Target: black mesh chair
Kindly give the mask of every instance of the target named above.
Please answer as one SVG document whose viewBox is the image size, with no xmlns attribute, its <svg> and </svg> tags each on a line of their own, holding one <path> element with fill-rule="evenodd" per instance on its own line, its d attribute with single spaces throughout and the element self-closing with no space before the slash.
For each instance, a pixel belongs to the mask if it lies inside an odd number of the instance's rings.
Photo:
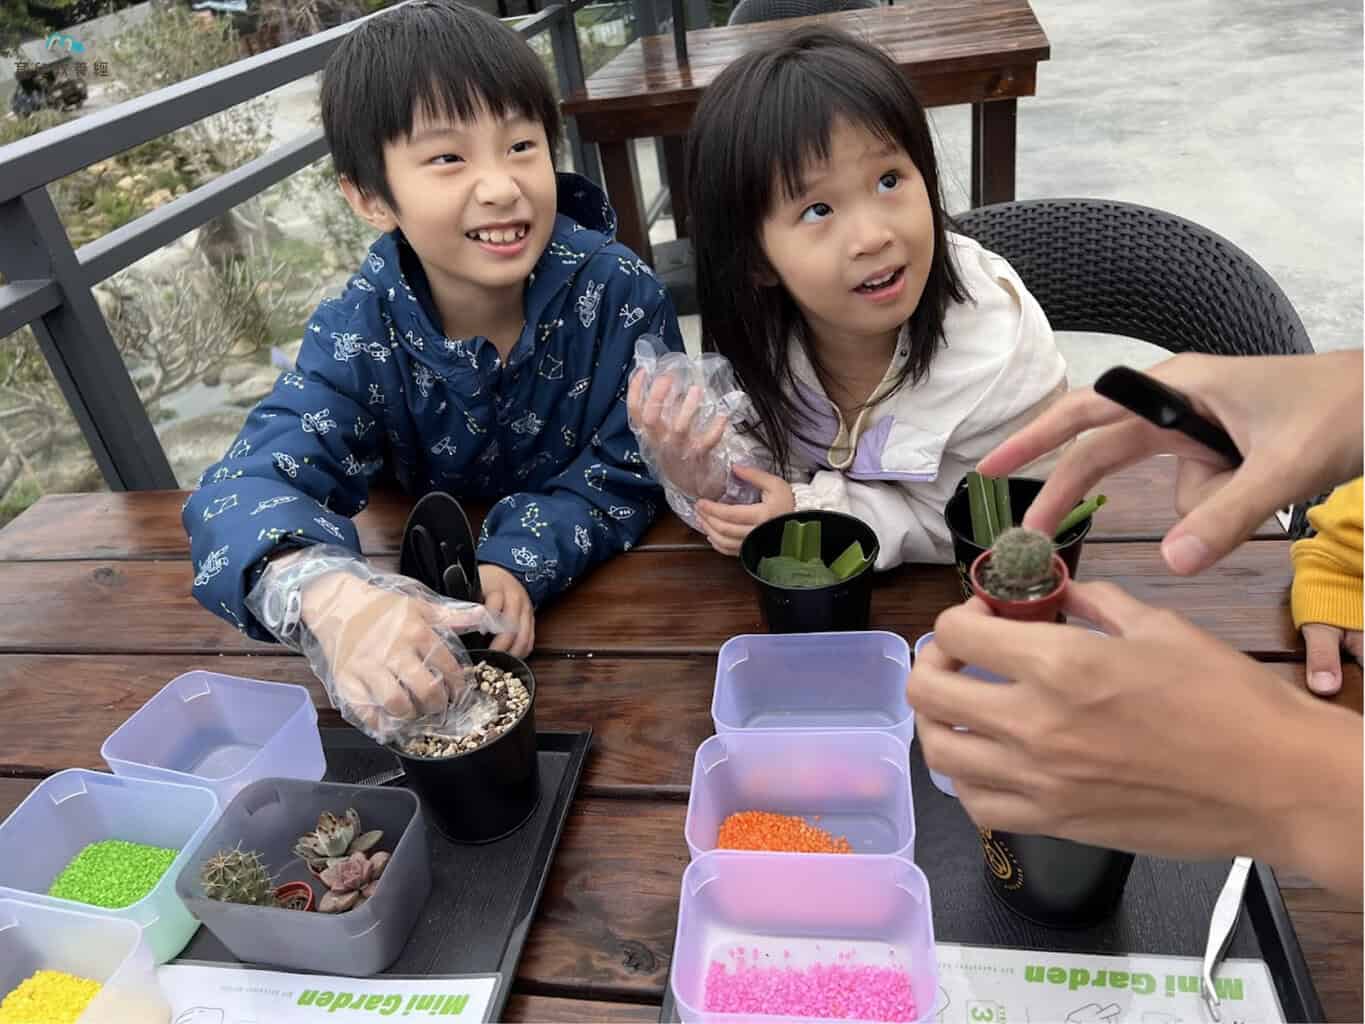
<svg viewBox="0 0 1365 1024">
<path fill-rule="evenodd" d="M 1043 308 L 1055 330 L 1111 333 L 1150 343 L 1171 351 L 1229 355 L 1305 354 L 1313 351 L 1298 314 L 1273 278 L 1245 252 L 1208 228 L 1163 211 L 1126 203 L 1089 199 L 1059 199 L 1010 202 L 970 210 L 955 218 L 959 230 L 1008 260 Z M 1306 511 L 1320 497 L 1291 511 L 1290 537 L 1304 536 L 1307 530 Z"/>
<path fill-rule="evenodd" d="M 740 0 L 730 14 L 727 25 L 735 25 L 816 15 L 841 11 L 874 8 L 880 5 L 878 0 Z"/>
</svg>

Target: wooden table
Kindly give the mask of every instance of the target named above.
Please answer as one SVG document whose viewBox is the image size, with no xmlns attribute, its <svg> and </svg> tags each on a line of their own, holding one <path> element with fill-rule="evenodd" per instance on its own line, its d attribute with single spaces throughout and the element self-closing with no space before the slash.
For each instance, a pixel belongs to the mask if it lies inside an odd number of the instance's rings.
<svg viewBox="0 0 1365 1024">
<path fill-rule="evenodd" d="M 1027 0 L 917 0 L 893 6 L 770 22 L 697 30 L 686 33 L 689 62 L 680 67 L 670 35 L 650 36 L 634 41 L 561 103 L 563 112 L 576 118 L 582 140 L 598 144 L 607 189 L 618 216 L 618 238 L 647 262 L 653 262 L 638 181 L 628 145 L 635 138 L 685 136 L 703 90 L 738 56 L 751 50 L 769 48 L 797 26 L 816 23 L 833 24 L 884 47 L 912 82 L 924 106 L 972 103 L 971 205 L 976 206 L 1014 199 L 1016 99 L 1034 94 L 1037 63 L 1050 57 L 1049 42 Z M 672 146 L 668 165 L 673 215 L 681 239 L 688 228 L 679 146 Z"/>
<path fill-rule="evenodd" d="M 534 666 L 540 684 L 536 720 L 542 729 L 594 728 L 594 747 L 523 957 L 508 1015 L 513 1020 L 655 1021 L 666 980 L 686 848 L 683 837 L 685 802 L 694 748 L 712 732 L 709 703 L 718 647 L 731 635 L 761 629 L 751 588 L 735 562 L 709 550 L 677 520 L 658 523 L 641 546 L 598 570 L 540 617 Z M 201 609 L 189 594 L 191 571 L 179 516 L 183 493 L 142 493 L 47 496 L 0 533 L 0 816 L 7 814 L 41 777 L 67 767 L 103 768 L 98 752 L 103 739 L 173 676 L 194 668 L 306 684 L 319 704 L 323 725 L 342 725 L 303 660 L 279 648 L 254 642 Z M 1221 566 L 1193 580 L 1174 579 L 1163 568 L 1156 539 L 1170 523 L 1171 462 L 1162 458 L 1107 481 L 1111 503 L 1101 511 L 1081 561 L 1084 578 L 1115 580 L 1139 597 L 1180 611 L 1234 645 L 1269 662 L 1289 687 L 1301 685 L 1303 652 L 1287 613 L 1288 547 L 1273 522 Z M 1281 883 L 1329 1020 L 1362 1020 L 1360 906 L 1345 906 L 1305 880 L 1281 876 Z M 914 566 L 880 578 L 873 600 L 873 624 L 916 638 L 959 593 L 951 566 Z M 380 564 L 394 566 L 406 502 L 380 495 L 358 521 L 364 545 Z M 1361 672 L 1351 667 L 1343 701 L 1360 710 Z"/>
</svg>

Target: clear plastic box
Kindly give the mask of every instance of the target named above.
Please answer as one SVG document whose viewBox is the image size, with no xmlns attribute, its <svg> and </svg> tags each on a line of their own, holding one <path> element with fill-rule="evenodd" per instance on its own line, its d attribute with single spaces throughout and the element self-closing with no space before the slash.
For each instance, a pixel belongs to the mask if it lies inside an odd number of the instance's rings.
<svg viewBox="0 0 1365 1024">
<path fill-rule="evenodd" d="M 170 1007 L 157 985 L 151 954 L 138 927 L 131 922 L 14 900 L 0 899 L 0 1001 L 38 970 L 59 971 L 101 983 L 102 988 L 79 1017 L 78 1024 L 165 1024 L 170 1018 Z"/>
<path fill-rule="evenodd" d="M 174 892 L 174 881 L 181 865 L 217 817 L 219 806 L 213 791 L 204 788 L 116 776 L 73 768 L 48 777 L 0 825 L 0 896 L 38 903 L 107 918 L 127 919 L 143 928 L 155 963 L 164 963 L 179 954 L 199 925 Z M 107 909 L 46 895 L 53 881 L 85 846 L 105 840 L 123 840 L 181 851 L 150 894 L 122 909 Z"/>
<path fill-rule="evenodd" d="M 711 737 L 699 746 L 694 761 L 685 833 L 692 858 L 715 848 L 720 826 L 729 815 L 742 811 L 763 811 L 804 817 L 835 835 L 846 837 L 856 854 L 897 854 L 913 860 L 915 832 L 907 747 L 894 735 L 882 732 L 790 732 L 767 730 L 729 733 Z"/>
<path fill-rule="evenodd" d="M 297 685 L 267 682 L 204 671 L 193 671 L 173 679 L 107 738 L 100 754 L 116 775 L 203 786 L 214 790 L 224 808 L 240 788 L 257 779 L 267 777 L 323 778 L 326 766 L 317 725 L 317 714 L 308 689 Z"/>
<path fill-rule="evenodd" d="M 815 963 L 853 962 L 877 967 L 898 966 L 907 971 L 920 1019 L 929 1018 L 937 997 L 937 971 L 929 887 L 923 872 L 910 861 L 895 856 L 789 855 L 714 850 L 693 860 L 683 874 L 679 915 L 670 981 L 683 1024 L 753 1021 L 805 1021 L 819 1018 L 743 1015 L 705 1011 L 706 974 L 712 961 L 728 965 L 733 952 L 742 949 L 750 961 L 801 969 Z"/>
<path fill-rule="evenodd" d="M 717 734 L 749 729 L 828 730 L 873 729 L 893 733 L 909 748 L 914 736 L 913 713 L 907 702 L 906 689 L 911 651 L 902 636 L 882 631 L 795 634 L 758 634 L 734 636 L 721 647 L 711 713 Z"/>
<path fill-rule="evenodd" d="M 398 957 L 429 895 L 431 884 L 430 857 L 426 824 L 418 797 L 405 788 L 364 786 L 281 778 L 259 779 L 242 789 L 188 857 L 175 880 L 175 891 L 185 904 L 240 961 L 349 976 L 369 976 L 382 970 Z M 372 897 L 350 911 L 334 914 L 242 905 L 205 898 L 200 882 L 201 865 L 217 852 L 237 846 L 258 852 L 279 885 L 297 880 L 310 883 L 318 900 L 326 890 L 292 851 L 298 836 L 315 829 L 320 812 L 342 813 L 351 806 L 358 810 L 363 830 L 380 829 L 385 833 L 376 849 L 392 853 Z"/>
</svg>

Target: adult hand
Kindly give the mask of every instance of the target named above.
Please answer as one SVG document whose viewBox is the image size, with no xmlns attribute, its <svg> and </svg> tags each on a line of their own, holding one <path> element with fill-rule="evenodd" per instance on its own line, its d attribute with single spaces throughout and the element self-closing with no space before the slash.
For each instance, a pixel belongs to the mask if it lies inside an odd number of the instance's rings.
<svg viewBox="0 0 1365 1024">
<path fill-rule="evenodd" d="M 701 499 L 696 505 L 696 514 L 712 547 L 721 553 L 736 556 L 744 539 L 753 528 L 771 519 L 796 510 L 793 489 L 785 479 L 753 467 L 738 465 L 732 470 L 737 477 L 755 486 L 761 493 L 760 501 L 753 504 L 730 504 Z"/>
<path fill-rule="evenodd" d="M 627 398 L 629 420 L 641 446 L 642 454 L 666 483 L 690 498 L 719 498 L 724 494 L 727 481 L 725 467 L 708 457 L 722 439 L 727 420 L 724 415 L 716 415 L 706 422 L 699 421 L 697 415 L 704 397 L 703 388 L 693 385 L 679 398 L 672 377 L 660 375 L 646 393 L 643 370 L 638 370 L 630 377 Z"/>
<path fill-rule="evenodd" d="M 967 812 L 980 827 L 1054 836 L 1155 855 L 1195 859 L 1248 855 L 1297 870 L 1359 899 L 1361 880 L 1361 751 L 1359 719 L 1352 712 L 1318 701 L 1169 611 L 1150 608 L 1109 583 L 1072 583 L 1063 609 L 1071 616 L 1097 623 L 1108 636 L 1067 625 L 1016 622 L 995 618 L 978 598 L 939 615 L 933 641 L 915 661 L 907 691 L 928 765 L 952 778 Z M 979 666 L 1013 681 L 1002 685 L 958 674 L 962 664 Z"/>
<path fill-rule="evenodd" d="M 519 579 L 508 570 L 494 564 L 480 564 L 479 573 L 485 608 L 493 614 L 501 617 L 509 623 L 508 631 L 495 636 L 490 645 L 491 650 L 506 652 L 523 659 L 530 654 L 534 644 L 534 608 L 528 593 Z"/>
<path fill-rule="evenodd" d="M 1306 684 L 1312 692 L 1321 696 L 1331 696 L 1339 692 L 1342 685 L 1342 664 L 1341 651 L 1344 647 L 1360 663 L 1362 659 L 1362 632 L 1358 630 L 1347 630 L 1321 623 L 1304 623 L 1301 629 L 1306 644 Z"/>
<path fill-rule="evenodd" d="M 981 460 L 977 468 L 983 475 L 1005 476 L 1089 429 L 1064 455 L 1025 515 L 1022 524 L 1051 534 L 1067 511 L 1107 474 L 1160 452 L 1180 456 L 1175 505 L 1182 518 L 1165 536 L 1161 550 L 1171 570 L 1184 576 L 1202 571 L 1229 553 L 1275 510 L 1322 492 L 1361 473 L 1362 356 L 1356 351 L 1306 356 L 1254 357 L 1175 356 L 1147 372 L 1185 395 L 1197 409 L 1222 425 L 1244 457 L 1243 465 L 1234 470 L 1219 456 L 1176 431 L 1161 429 L 1089 389 L 1072 392 Z"/>
</svg>

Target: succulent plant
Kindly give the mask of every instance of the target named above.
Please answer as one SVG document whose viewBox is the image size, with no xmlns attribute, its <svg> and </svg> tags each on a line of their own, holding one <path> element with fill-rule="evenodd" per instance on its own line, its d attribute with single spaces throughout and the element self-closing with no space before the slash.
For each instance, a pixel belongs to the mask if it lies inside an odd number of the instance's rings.
<svg viewBox="0 0 1365 1024">
<path fill-rule="evenodd" d="M 982 583 L 992 595 L 1003 600 L 1027 600 L 1045 596 L 1055 588 L 1057 581 L 1053 574 L 1052 560 L 1054 549 L 1052 540 L 1042 532 L 1015 526 L 1001 534 L 990 548 L 990 556 L 984 567 Z"/>
<path fill-rule="evenodd" d="M 356 852 L 329 865 L 318 877 L 328 888 L 318 905 L 318 911 L 325 913 L 338 913 L 350 910 L 372 896 L 376 885 L 390 859 L 390 853 L 378 851 L 372 854 Z"/>
<path fill-rule="evenodd" d="M 259 854 L 253 850 L 242 850 L 239 843 L 235 848 L 218 852 L 206 861 L 201 870 L 201 884 L 207 898 L 255 906 L 269 906 L 273 904 L 273 880 Z"/>
<path fill-rule="evenodd" d="M 341 817 L 325 810 L 319 817 L 316 829 L 299 837 L 292 851 L 304 860 L 315 874 L 319 874 L 334 863 L 358 852 L 362 853 L 371 849 L 382 839 L 382 829 L 362 832 L 359 814 L 354 808 L 349 808 Z"/>
</svg>

